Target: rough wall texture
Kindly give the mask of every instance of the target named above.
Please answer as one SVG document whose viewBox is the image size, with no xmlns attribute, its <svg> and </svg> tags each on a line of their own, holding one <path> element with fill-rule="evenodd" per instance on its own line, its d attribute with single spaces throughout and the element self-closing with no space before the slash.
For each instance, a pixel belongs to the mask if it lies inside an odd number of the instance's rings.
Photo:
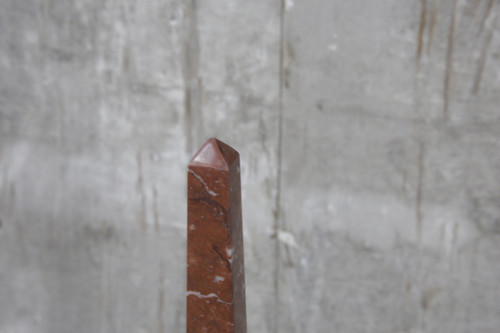
<svg viewBox="0 0 500 333">
<path fill-rule="evenodd" d="M 495 0 L 351 0 L 271 1 L 189 0 L 101 1 L 2 0 L 0 10 L 0 332 L 183 332 L 185 323 L 186 165 L 192 152 L 210 136 L 216 136 L 238 149 L 241 154 L 249 332 L 376 332 L 497 333 L 500 322 L 500 74 L 500 2 Z"/>
</svg>

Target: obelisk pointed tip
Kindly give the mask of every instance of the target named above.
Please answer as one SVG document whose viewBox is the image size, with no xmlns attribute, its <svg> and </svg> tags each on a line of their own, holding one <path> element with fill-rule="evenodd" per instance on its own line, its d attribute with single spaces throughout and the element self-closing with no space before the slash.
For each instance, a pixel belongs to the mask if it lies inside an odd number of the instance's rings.
<svg viewBox="0 0 500 333">
<path fill-rule="evenodd" d="M 198 151 L 193 157 L 188 166 L 203 166 L 217 169 L 228 170 L 232 163 L 237 160 L 239 156 L 238 152 L 228 145 L 219 140 L 215 138 L 209 138 L 205 143 Z"/>
</svg>

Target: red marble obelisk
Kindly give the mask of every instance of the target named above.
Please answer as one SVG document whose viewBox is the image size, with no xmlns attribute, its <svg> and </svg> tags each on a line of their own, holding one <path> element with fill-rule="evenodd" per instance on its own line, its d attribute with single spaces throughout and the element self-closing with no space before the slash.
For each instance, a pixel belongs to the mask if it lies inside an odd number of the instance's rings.
<svg viewBox="0 0 500 333">
<path fill-rule="evenodd" d="M 215 138 L 210 138 L 195 155 L 188 166 L 188 220 L 187 243 L 187 333 L 246 333 L 246 319 L 243 247 L 239 158 L 238 152 Z"/>
</svg>

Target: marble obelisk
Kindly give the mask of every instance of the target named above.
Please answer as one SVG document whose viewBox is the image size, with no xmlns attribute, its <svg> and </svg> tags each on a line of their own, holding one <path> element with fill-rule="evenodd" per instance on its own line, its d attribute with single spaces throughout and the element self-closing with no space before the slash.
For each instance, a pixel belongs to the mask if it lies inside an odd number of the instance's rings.
<svg viewBox="0 0 500 333">
<path fill-rule="evenodd" d="M 246 333 L 246 320 L 244 266 L 242 224 L 239 155 L 237 151 L 215 138 L 210 138 L 200 149 L 192 159 L 188 167 L 187 192 L 188 202 L 187 255 L 187 333 Z"/>
</svg>

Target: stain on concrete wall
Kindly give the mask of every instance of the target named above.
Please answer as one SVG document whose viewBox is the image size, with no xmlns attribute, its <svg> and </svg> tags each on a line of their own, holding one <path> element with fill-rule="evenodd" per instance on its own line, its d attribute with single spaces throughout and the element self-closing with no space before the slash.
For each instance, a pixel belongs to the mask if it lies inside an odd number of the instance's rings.
<svg viewBox="0 0 500 333">
<path fill-rule="evenodd" d="M 185 169 L 191 153 L 207 138 L 215 135 L 238 149 L 241 154 L 249 332 L 496 332 L 499 325 L 500 281 L 500 154 L 500 4 L 497 0 L 331 1 L 249 1 L 206 0 L 88 1 L 7 0 L 0 3 L 0 332 L 183 332 L 185 323 Z"/>
</svg>

